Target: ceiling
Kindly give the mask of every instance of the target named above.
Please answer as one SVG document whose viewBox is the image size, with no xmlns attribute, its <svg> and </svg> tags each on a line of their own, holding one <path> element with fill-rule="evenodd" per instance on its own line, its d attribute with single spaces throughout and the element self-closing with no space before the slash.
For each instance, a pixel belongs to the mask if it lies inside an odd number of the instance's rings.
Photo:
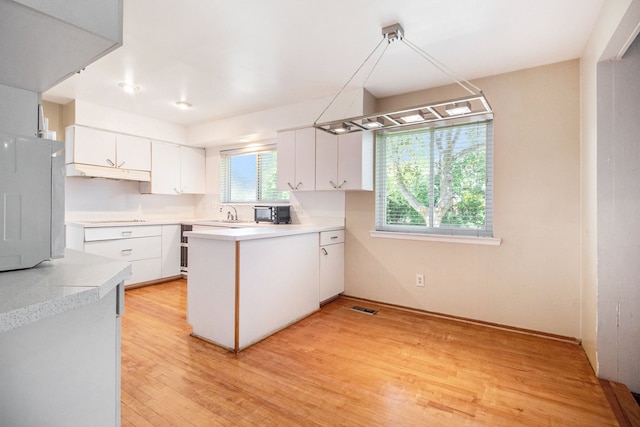
<svg viewBox="0 0 640 427">
<path fill-rule="evenodd" d="M 64 104 L 77 99 L 187 126 L 337 94 L 382 38 L 381 28 L 396 23 L 402 24 L 407 39 L 468 80 L 580 57 L 605 0 L 321 0 L 306 1 L 296 0 L 124 0 L 124 45 L 45 93 L 43 99 Z M 451 83 L 451 79 L 401 43 L 391 43 L 369 79 L 372 60 L 354 79 L 351 86 L 360 88 L 366 80 L 366 89 L 378 98 Z M 122 81 L 134 82 L 141 88 L 133 95 L 125 93 L 117 86 Z M 174 103 L 179 100 L 187 100 L 193 107 L 185 111 L 178 109 Z"/>
</svg>

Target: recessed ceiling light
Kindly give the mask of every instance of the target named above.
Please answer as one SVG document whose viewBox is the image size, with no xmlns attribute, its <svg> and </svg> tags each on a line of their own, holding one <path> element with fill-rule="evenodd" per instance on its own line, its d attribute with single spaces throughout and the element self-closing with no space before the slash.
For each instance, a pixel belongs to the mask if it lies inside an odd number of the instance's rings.
<svg viewBox="0 0 640 427">
<path fill-rule="evenodd" d="M 120 82 L 119 85 L 125 92 L 132 94 L 139 90 L 141 88 L 137 85 L 132 83 L 124 82 Z"/>
<path fill-rule="evenodd" d="M 188 102 L 184 101 L 177 101 L 175 104 L 181 109 L 186 110 L 192 107 L 192 104 Z"/>
</svg>

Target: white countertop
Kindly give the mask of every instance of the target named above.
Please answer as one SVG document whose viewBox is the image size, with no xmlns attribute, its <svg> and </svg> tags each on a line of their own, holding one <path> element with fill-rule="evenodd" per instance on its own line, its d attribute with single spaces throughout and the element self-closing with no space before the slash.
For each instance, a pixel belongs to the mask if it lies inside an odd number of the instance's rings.
<svg viewBox="0 0 640 427">
<path fill-rule="evenodd" d="M 255 225 L 237 228 L 214 228 L 204 231 L 194 231 L 185 233 L 186 237 L 193 238 L 238 241 L 271 238 L 300 234 L 317 233 L 325 231 L 342 230 L 344 226 L 328 225 L 314 225 L 286 224 L 263 226 L 256 227 Z"/>
<path fill-rule="evenodd" d="M 190 221 L 172 220 L 101 220 L 99 221 L 68 221 L 64 224 L 68 226 L 93 227 L 99 228 L 100 227 L 134 226 L 142 226 L 165 225 L 179 225 L 185 223 L 190 223 Z"/>
<path fill-rule="evenodd" d="M 31 269 L 0 272 L 0 332 L 4 332 L 92 303 L 102 298 L 111 291 L 131 273 L 131 268 L 128 263 L 67 249 L 64 258 L 44 262 Z"/>
</svg>

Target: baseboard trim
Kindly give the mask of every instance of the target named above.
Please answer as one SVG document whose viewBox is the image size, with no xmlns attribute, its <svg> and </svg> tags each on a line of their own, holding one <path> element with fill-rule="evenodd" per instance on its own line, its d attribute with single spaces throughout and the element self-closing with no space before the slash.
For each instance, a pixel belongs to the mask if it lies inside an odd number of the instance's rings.
<svg viewBox="0 0 640 427">
<path fill-rule="evenodd" d="M 456 321 L 463 323 L 478 325 L 494 329 L 498 329 L 526 335 L 534 336 L 579 345 L 582 341 L 578 338 L 570 337 L 559 335 L 523 328 L 468 318 L 419 309 L 367 299 L 343 294 L 342 297 L 356 301 L 366 302 L 385 307 L 411 312 L 428 316 L 446 319 Z"/>
<path fill-rule="evenodd" d="M 140 282 L 127 285 L 125 285 L 125 291 L 130 289 L 134 289 L 149 286 L 163 283 L 179 279 L 183 279 L 182 275 L 176 275 L 178 276 L 174 276 L 153 280 L 144 282 Z"/>
</svg>

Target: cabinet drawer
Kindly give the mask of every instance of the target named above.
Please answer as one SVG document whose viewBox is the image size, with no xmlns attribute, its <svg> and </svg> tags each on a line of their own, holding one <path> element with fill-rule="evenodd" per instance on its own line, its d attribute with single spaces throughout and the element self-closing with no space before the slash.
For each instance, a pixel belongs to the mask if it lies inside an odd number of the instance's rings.
<svg viewBox="0 0 640 427">
<path fill-rule="evenodd" d="M 132 272 L 128 279 L 125 280 L 125 286 L 131 284 L 139 283 L 159 279 L 161 276 L 161 259 L 157 258 L 155 259 L 150 259 L 131 261 L 131 266 Z"/>
<path fill-rule="evenodd" d="M 146 237 L 89 242 L 85 242 L 85 252 L 126 261 L 132 261 L 146 259 L 156 258 L 160 259 L 162 242 L 161 236 Z"/>
<path fill-rule="evenodd" d="M 344 243 L 344 230 L 336 230 L 332 231 L 320 232 L 320 246 L 339 243 Z"/>
<path fill-rule="evenodd" d="M 85 228 L 85 234 L 84 238 L 85 242 L 118 239 L 123 239 L 153 236 L 161 236 L 162 233 L 160 225 L 155 225 L 153 226 L 127 226 L 105 227 Z"/>
</svg>

